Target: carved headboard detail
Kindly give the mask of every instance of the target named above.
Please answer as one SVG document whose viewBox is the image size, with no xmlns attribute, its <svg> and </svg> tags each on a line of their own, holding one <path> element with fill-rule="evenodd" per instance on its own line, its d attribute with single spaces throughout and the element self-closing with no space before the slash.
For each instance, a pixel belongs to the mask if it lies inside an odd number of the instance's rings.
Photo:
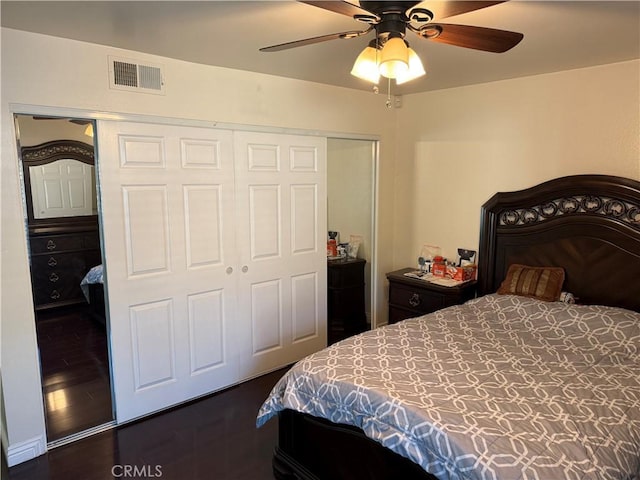
<svg viewBox="0 0 640 480">
<path fill-rule="evenodd" d="M 28 165 L 34 165 L 50 163 L 59 159 L 72 158 L 88 164 L 94 164 L 95 162 L 93 146 L 79 141 L 71 140 L 56 140 L 33 146 L 28 146 L 22 147 L 21 151 L 22 161 Z"/>
<path fill-rule="evenodd" d="M 482 206 L 479 263 L 479 295 L 495 292 L 503 279 L 510 264 L 517 263 L 539 266 L 551 265 L 564 267 L 566 273 L 565 290 L 572 292 L 583 303 L 621 306 L 640 311 L 640 182 L 626 178 L 602 175 L 577 175 L 554 179 L 522 191 L 497 193 Z"/>
</svg>

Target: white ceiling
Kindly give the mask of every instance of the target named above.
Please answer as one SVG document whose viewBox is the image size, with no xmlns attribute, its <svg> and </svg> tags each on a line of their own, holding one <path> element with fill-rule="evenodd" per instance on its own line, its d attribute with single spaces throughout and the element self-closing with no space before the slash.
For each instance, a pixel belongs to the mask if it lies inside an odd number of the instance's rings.
<svg viewBox="0 0 640 480">
<path fill-rule="evenodd" d="M 348 17 L 294 1 L 116 1 L 108 2 L 86 1 L 23 1 L 13 2 L 2 0 L 1 5 L 1 26 L 139 51 L 186 61 L 265 73 L 357 89 L 371 90 L 372 85 L 351 76 L 349 72 L 357 55 L 373 37 L 373 33 L 356 39 L 331 41 L 278 52 L 258 52 L 260 47 L 332 33 L 362 29 L 363 25 Z M 522 42 L 507 53 L 494 54 L 431 42 L 408 32 L 407 39 L 426 65 L 427 77 L 393 88 L 394 94 L 406 94 L 635 59 L 640 58 L 640 1 L 542 1 L 512 0 L 505 3 L 446 19 L 442 23 L 457 23 L 515 31 L 525 34 Z M 428 8 L 438 2 L 426 1 L 421 6 Z M 386 92 L 386 85 L 381 85 L 380 90 Z"/>
</svg>

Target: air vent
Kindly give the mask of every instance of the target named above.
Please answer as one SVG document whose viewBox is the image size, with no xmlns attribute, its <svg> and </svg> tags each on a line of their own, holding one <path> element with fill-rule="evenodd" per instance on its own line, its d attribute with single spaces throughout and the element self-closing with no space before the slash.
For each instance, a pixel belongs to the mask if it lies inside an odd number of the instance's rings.
<svg viewBox="0 0 640 480">
<path fill-rule="evenodd" d="M 132 60 L 110 57 L 109 59 L 110 87 L 114 89 L 143 92 L 145 93 L 164 94 L 164 87 L 162 66 L 149 64 L 141 64 Z"/>
</svg>

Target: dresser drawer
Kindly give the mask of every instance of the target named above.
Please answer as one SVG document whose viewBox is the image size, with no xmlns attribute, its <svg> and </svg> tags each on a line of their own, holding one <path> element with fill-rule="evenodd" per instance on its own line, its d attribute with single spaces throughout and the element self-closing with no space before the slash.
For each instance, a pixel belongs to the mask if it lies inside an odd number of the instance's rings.
<svg viewBox="0 0 640 480">
<path fill-rule="evenodd" d="M 329 289 L 338 289 L 361 286 L 364 286 L 364 272 L 365 260 L 361 259 L 348 259 L 344 260 L 328 261 L 327 278 L 327 284 Z"/>
<path fill-rule="evenodd" d="M 85 242 L 84 235 L 48 235 L 46 236 L 32 236 L 30 239 L 30 245 L 32 254 L 47 253 L 62 251 L 77 250 L 82 249 Z"/>
<path fill-rule="evenodd" d="M 329 345 L 350 336 L 368 329 L 365 308 L 365 289 L 364 268 L 366 263 L 365 259 L 345 259 L 327 262 L 327 340 Z"/>
<path fill-rule="evenodd" d="M 93 232 L 86 234 L 82 235 L 83 247 L 85 249 L 92 250 L 90 249 L 99 250 L 100 248 L 100 241 L 98 232 Z"/>
<path fill-rule="evenodd" d="M 387 278 L 389 282 L 389 323 L 394 323 L 407 318 L 421 316 L 449 306 L 463 303 L 475 296 L 476 281 L 450 287 L 446 287 L 408 277 L 404 274 L 415 269 L 407 268 L 398 271 L 388 273 Z"/>
<path fill-rule="evenodd" d="M 83 254 L 69 253 L 52 253 L 47 255 L 34 255 L 32 258 L 32 269 L 36 272 L 42 272 L 42 275 L 47 275 L 52 271 L 73 271 L 86 273 L 92 265 L 90 266 L 86 264 L 85 256 Z"/>
<path fill-rule="evenodd" d="M 411 310 L 419 314 L 432 312 L 444 307 L 444 300 L 442 295 L 432 293 L 426 290 L 421 290 L 405 286 L 392 284 L 390 287 L 389 300 L 390 305 L 401 307 L 405 309 Z"/>
<path fill-rule="evenodd" d="M 80 303 L 84 302 L 84 297 L 78 283 L 78 284 L 62 282 L 59 282 L 53 283 L 43 283 L 40 285 L 34 285 L 34 298 L 35 304 L 39 306 L 41 305 L 65 303 Z"/>
<path fill-rule="evenodd" d="M 30 231 L 29 241 L 30 249 L 30 262 L 34 301 L 37 310 L 86 302 L 80 284 L 86 273 L 93 267 L 101 263 L 101 254 L 98 227 L 97 222 L 91 225 L 77 222 L 70 222 L 69 225 L 60 225 L 35 228 Z"/>
<path fill-rule="evenodd" d="M 36 306 L 63 302 L 80 301 L 84 299 L 80 285 L 87 268 L 83 257 L 72 253 L 65 254 L 45 255 L 34 257 L 32 265 L 32 277 L 34 298 Z"/>
</svg>

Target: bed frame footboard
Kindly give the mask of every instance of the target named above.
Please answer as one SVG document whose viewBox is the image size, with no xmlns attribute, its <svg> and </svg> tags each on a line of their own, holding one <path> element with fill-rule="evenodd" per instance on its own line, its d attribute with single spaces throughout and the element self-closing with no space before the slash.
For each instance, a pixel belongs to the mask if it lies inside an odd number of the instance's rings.
<svg viewBox="0 0 640 480">
<path fill-rule="evenodd" d="M 279 480 L 322 480 L 326 479 L 339 480 L 398 480 L 436 480 L 416 464 L 366 437 L 360 429 L 351 426 L 335 424 L 319 418 L 285 409 L 279 415 L 279 443 L 275 450 L 273 461 L 274 476 Z"/>
</svg>

